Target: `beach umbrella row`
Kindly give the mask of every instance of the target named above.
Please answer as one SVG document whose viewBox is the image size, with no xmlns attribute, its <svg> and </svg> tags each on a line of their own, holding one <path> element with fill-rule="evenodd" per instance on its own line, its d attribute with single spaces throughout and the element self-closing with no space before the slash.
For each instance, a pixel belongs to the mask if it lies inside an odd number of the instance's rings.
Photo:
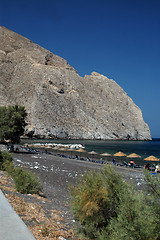
<svg viewBox="0 0 160 240">
<path fill-rule="evenodd" d="M 93 155 L 92 156 L 92 158 L 95 154 L 96 156 L 98 153 L 94 151 L 88 152 L 87 151 L 82 148 L 79 148 L 78 150 L 70 148 L 69 149 L 61 148 L 54 147 L 53 149 L 57 151 L 58 150 L 65 152 L 63 151 L 69 151 L 71 152 L 71 156 L 72 156 L 72 152 L 76 152 L 80 153 L 80 158 L 82 154 L 83 153 L 87 152 L 87 154 Z M 125 153 L 118 151 L 120 152 L 118 152 L 113 155 L 115 157 L 120 157 L 135 158 L 141 158 L 141 156 L 135 153 L 132 153 L 127 156 Z M 143 159 L 146 161 L 160 161 L 160 159 L 159 159 L 156 157 L 152 155 L 146 158 Z M 105 153 L 100 154 L 103 157 L 107 157 L 112 156 L 112 155 L 109 153 L 105 152 Z"/>
</svg>

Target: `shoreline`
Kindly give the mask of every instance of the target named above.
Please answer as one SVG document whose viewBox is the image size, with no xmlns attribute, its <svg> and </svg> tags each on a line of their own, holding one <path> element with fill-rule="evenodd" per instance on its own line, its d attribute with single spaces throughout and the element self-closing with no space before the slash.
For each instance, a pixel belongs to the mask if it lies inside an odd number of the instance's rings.
<svg viewBox="0 0 160 240">
<path fill-rule="evenodd" d="M 132 154 L 130 153 L 135 153 L 141 156 L 140 162 L 141 161 L 143 165 L 145 164 L 143 160 L 145 158 L 151 155 L 158 157 L 156 158 L 160 158 L 160 139 L 154 139 L 151 141 L 141 141 L 113 140 L 105 140 L 107 141 L 99 140 L 74 140 L 68 139 L 70 140 L 62 139 L 31 139 L 23 139 L 21 144 L 32 144 L 37 143 L 46 144 L 46 146 L 50 144 L 68 144 L 66 145 L 80 144 L 84 146 L 86 151 L 89 152 L 93 151 L 93 150 L 98 153 L 98 155 L 103 153 L 106 152 L 111 154 L 112 155 L 120 151 L 121 151 L 127 155 Z"/>
</svg>

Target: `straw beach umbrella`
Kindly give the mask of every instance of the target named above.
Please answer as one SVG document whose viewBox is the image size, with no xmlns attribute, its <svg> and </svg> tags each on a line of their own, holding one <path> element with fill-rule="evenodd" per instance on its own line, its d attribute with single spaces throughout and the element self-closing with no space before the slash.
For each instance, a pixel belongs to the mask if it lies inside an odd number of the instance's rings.
<svg viewBox="0 0 160 240">
<path fill-rule="evenodd" d="M 112 155 L 108 153 L 104 153 L 99 155 L 106 157 L 108 156 L 112 156 Z"/>
<path fill-rule="evenodd" d="M 87 151 L 81 148 L 75 151 L 79 153 L 80 153 L 80 157 L 81 159 L 81 154 Z"/>
<path fill-rule="evenodd" d="M 111 154 L 106 152 L 107 153 L 103 153 L 99 155 L 102 156 L 102 159 L 106 157 L 111 157 L 112 155 Z"/>
<path fill-rule="evenodd" d="M 122 152 L 118 152 L 116 153 L 112 156 L 119 157 L 123 157 L 128 156 L 124 153 Z"/>
<path fill-rule="evenodd" d="M 118 158 L 119 162 L 119 164 L 121 164 L 120 157 L 123 157 L 121 158 L 128 156 L 124 153 L 122 152 L 118 152 L 113 155 L 113 156 Z"/>
<path fill-rule="evenodd" d="M 66 151 L 66 148 L 59 148 L 60 152 L 61 150 L 64 155 L 64 151 Z"/>
<path fill-rule="evenodd" d="M 71 159 L 72 157 L 72 153 L 76 151 L 75 149 L 71 148 L 67 149 L 67 152 L 68 150 L 71 154 Z"/>
<path fill-rule="evenodd" d="M 156 157 L 152 155 L 146 158 L 143 159 L 146 161 L 158 161 L 160 160 Z"/>
<path fill-rule="evenodd" d="M 98 152 L 92 151 L 87 153 L 92 155 L 92 160 L 93 158 L 93 156 L 99 153 L 96 153 Z"/>
<path fill-rule="evenodd" d="M 159 159 L 156 157 L 152 155 L 146 158 L 144 158 L 145 161 L 158 162 L 159 162 L 160 159 Z M 153 166 L 155 167 L 154 164 Z M 151 170 L 152 172 L 152 169 Z"/>
<path fill-rule="evenodd" d="M 97 152 L 93 151 L 87 153 L 90 153 L 88 154 L 94 155 L 99 154 Z"/>
<path fill-rule="evenodd" d="M 133 154 L 130 154 L 126 157 L 129 158 L 141 158 L 141 156 L 135 153 L 131 153 Z"/>
<path fill-rule="evenodd" d="M 57 154 L 57 150 L 59 150 L 59 148 L 56 147 L 52 148 Z"/>
</svg>

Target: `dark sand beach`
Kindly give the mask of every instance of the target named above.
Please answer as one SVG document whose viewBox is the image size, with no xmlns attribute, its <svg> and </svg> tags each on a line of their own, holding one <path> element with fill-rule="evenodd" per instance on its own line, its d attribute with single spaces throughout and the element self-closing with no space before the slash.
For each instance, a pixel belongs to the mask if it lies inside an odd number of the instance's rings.
<svg viewBox="0 0 160 240">
<path fill-rule="evenodd" d="M 97 171 L 105 166 L 101 164 L 90 162 L 74 159 L 60 157 L 52 154 L 40 153 L 34 154 L 14 153 L 14 161 L 17 166 L 22 166 L 32 170 L 40 179 L 43 186 L 43 193 L 46 198 L 50 200 L 50 203 L 46 202 L 44 207 L 51 209 L 59 209 L 62 213 L 65 220 L 70 227 L 73 227 L 74 223 L 75 222 L 70 209 L 70 201 L 68 188 L 70 185 L 74 185 L 78 177 L 82 174 L 91 170 Z M 143 169 L 135 169 L 115 166 L 115 170 L 121 173 L 124 178 L 127 182 L 132 182 L 135 184 L 136 188 L 141 189 L 143 185 Z"/>
<path fill-rule="evenodd" d="M 91 170 L 97 171 L 105 167 L 105 164 L 98 163 L 62 157 L 55 155 L 52 151 L 52 154 L 48 154 L 41 150 L 36 153 L 27 153 L 21 152 L 13 154 L 15 166 L 19 166 L 30 170 L 38 176 L 43 186 L 43 191 L 41 196 L 33 196 L 29 194 L 21 194 L 16 192 L 12 186 L 8 189 L 8 180 L 3 177 L 5 177 L 3 172 L 0 173 L 2 190 L 13 207 L 20 208 L 20 212 L 16 212 L 22 217 L 22 219 L 26 224 L 37 240 L 46 239 L 46 237 L 42 237 L 41 230 L 45 225 L 50 233 L 47 239 L 71 239 L 76 240 L 80 238 L 73 233 L 73 230 L 77 225 L 70 208 L 69 186 L 74 185 L 79 176 Z M 144 179 L 143 168 L 138 168 L 138 169 L 115 166 L 115 170 L 119 172 L 127 182 L 132 182 L 137 189 L 143 189 Z M 26 213 L 21 212 L 22 206 L 21 207 L 22 198 L 25 202 Z M 40 208 L 42 212 L 38 212 Z M 20 200 L 17 199 L 19 196 Z"/>
</svg>

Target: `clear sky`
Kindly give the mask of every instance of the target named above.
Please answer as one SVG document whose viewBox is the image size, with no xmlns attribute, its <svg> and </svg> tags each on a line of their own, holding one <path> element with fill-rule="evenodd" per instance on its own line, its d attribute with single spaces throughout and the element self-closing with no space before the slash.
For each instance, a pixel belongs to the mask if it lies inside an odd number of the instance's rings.
<svg viewBox="0 0 160 240">
<path fill-rule="evenodd" d="M 95 71 L 115 80 L 127 93 L 140 108 L 141 108 L 145 122 L 149 125 L 151 131 L 152 137 L 160 137 L 160 40 L 160 0 L 61 0 L 3 0 L 0 6 L 0 25 L 4 26 L 28 38 L 34 42 L 67 60 L 78 72 L 81 76 L 88 75 Z"/>
</svg>

